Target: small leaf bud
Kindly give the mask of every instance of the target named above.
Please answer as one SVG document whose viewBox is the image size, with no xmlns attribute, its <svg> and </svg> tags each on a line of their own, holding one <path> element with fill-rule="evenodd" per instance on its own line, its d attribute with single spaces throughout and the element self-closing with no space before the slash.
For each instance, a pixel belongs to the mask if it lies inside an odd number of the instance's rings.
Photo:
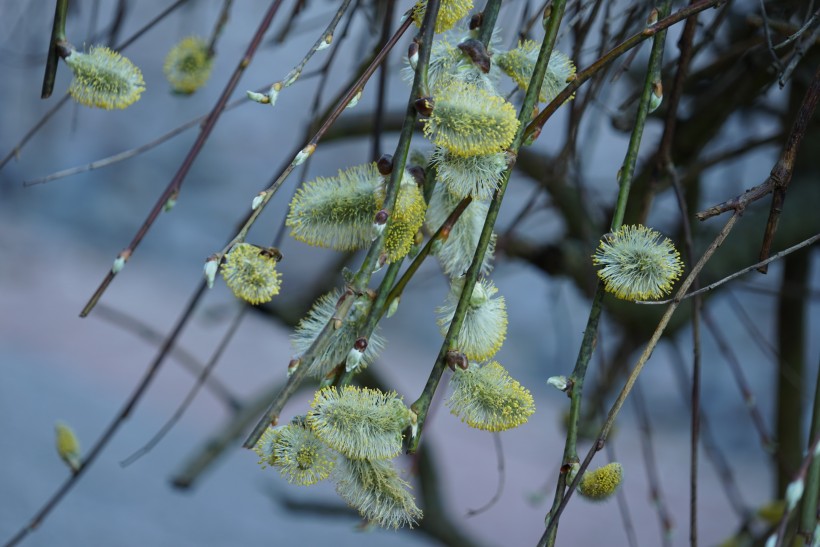
<svg viewBox="0 0 820 547">
<path fill-rule="evenodd" d="M 362 89 L 359 89 L 357 92 L 349 102 L 346 106 L 345 108 L 350 109 L 348 108 L 353 108 L 357 105 L 360 100 L 362 96 Z"/>
<path fill-rule="evenodd" d="M 267 193 L 266 191 L 262 191 L 253 198 L 252 203 L 252 210 L 256 211 L 259 207 L 262 203 Z"/>
<path fill-rule="evenodd" d="M 301 359 L 299 358 L 294 358 L 290 360 L 290 361 L 287 368 L 287 376 L 290 377 L 298 369 L 301 363 Z"/>
<path fill-rule="evenodd" d="M 207 286 L 209 289 L 213 287 L 215 276 L 218 270 L 220 260 L 218 254 L 213 254 L 207 258 L 204 267 L 204 274 L 206 281 Z"/>
<path fill-rule="evenodd" d="M 446 355 L 445 360 L 446 365 L 452 370 L 454 371 L 456 367 L 457 367 L 463 370 L 467 369 L 469 364 L 468 360 L 465 354 L 457 350 L 449 350 Z"/>
<path fill-rule="evenodd" d="M 268 95 L 269 105 L 274 106 L 278 97 L 279 93 L 284 86 L 282 82 L 277 82 L 272 84 L 269 90 Z"/>
<path fill-rule="evenodd" d="M 568 385 L 566 376 L 553 376 L 548 379 L 548 384 L 563 392 L 566 391 Z"/>
<path fill-rule="evenodd" d="M 166 202 L 163 207 L 163 212 L 170 212 L 174 207 L 177 201 L 178 196 L 178 192 L 174 191 L 171 195 Z"/>
<path fill-rule="evenodd" d="M 252 91 L 247 91 L 246 94 L 249 100 L 251 100 L 261 104 L 266 104 L 270 103 L 270 96 L 267 94 L 260 93 Z"/>
<path fill-rule="evenodd" d="M 419 57 L 419 44 L 413 40 L 410 45 L 408 49 L 408 61 L 413 70 L 416 69 Z"/>
<path fill-rule="evenodd" d="M 393 316 L 396 312 L 398 308 L 400 301 L 400 297 L 394 297 L 390 302 L 386 313 L 386 317 L 389 318 Z"/>
<path fill-rule="evenodd" d="M 358 368 L 368 344 L 367 339 L 363 337 L 358 338 L 349 352 L 346 361 L 345 368 L 348 373 Z"/>
<path fill-rule="evenodd" d="M 796 506 L 802 497 L 804 490 L 804 482 L 802 478 L 798 478 L 798 479 L 790 483 L 787 487 L 785 494 L 785 498 L 787 505 L 787 511 L 792 511 Z"/>
<path fill-rule="evenodd" d="M 296 156 L 292 162 L 292 164 L 294 167 L 302 164 L 308 158 L 312 155 L 316 148 L 315 144 L 311 143 L 302 149 Z"/>
<path fill-rule="evenodd" d="M 116 275 L 118 273 L 122 270 L 125 264 L 130 257 L 131 253 L 131 250 L 125 249 L 118 255 L 112 265 L 111 273 Z"/>
<path fill-rule="evenodd" d="M 272 259 L 277 262 L 282 262 L 283 256 L 281 252 L 278 248 L 274 247 L 268 247 L 260 250 L 260 254 L 264 256 Z"/>
<path fill-rule="evenodd" d="M 475 14 L 470 18 L 469 25 L 469 30 L 473 31 L 479 29 L 483 22 L 483 11 Z"/>
<path fill-rule="evenodd" d="M 334 34 L 330 33 L 325 36 L 323 41 L 319 45 L 316 50 L 319 51 L 323 50 L 327 48 L 331 45 L 333 39 L 333 35 Z"/>
<path fill-rule="evenodd" d="M 661 81 L 655 81 L 652 85 L 652 91 L 649 98 L 649 105 L 648 112 L 651 113 L 655 111 L 662 104 L 663 96 L 663 89 Z"/>
<path fill-rule="evenodd" d="M 552 14 L 552 6 L 549 2 L 545 7 L 542 16 L 542 27 L 547 30 L 548 23 L 550 18 Z"/>
<path fill-rule="evenodd" d="M 566 484 L 568 485 L 572 483 L 575 479 L 580 468 L 580 462 L 574 462 L 569 464 L 569 468 L 567 471 L 567 475 Z"/>
<path fill-rule="evenodd" d="M 657 23 L 659 15 L 658 9 L 654 8 L 653 8 L 650 13 L 646 21 L 646 26 L 651 26 Z"/>
<path fill-rule="evenodd" d="M 412 176 L 416 183 L 420 188 L 423 188 L 425 181 L 426 174 L 424 168 L 418 165 L 414 165 L 407 168 L 406 171 Z"/>
<path fill-rule="evenodd" d="M 59 455 L 75 474 L 79 469 L 81 464 L 80 459 L 80 446 L 76 436 L 72 429 L 67 425 L 61 422 L 55 423 L 56 447 Z"/>
</svg>

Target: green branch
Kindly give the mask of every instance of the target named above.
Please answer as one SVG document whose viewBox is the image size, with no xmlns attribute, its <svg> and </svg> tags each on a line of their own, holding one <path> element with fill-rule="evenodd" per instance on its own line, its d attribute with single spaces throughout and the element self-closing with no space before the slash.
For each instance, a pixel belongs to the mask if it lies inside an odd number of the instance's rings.
<svg viewBox="0 0 820 547">
<path fill-rule="evenodd" d="M 58 65 L 60 59 L 59 48 L 59 44 L 64 43 L 66 39 L 65 26 L 68 7 L 68 0 L 57 0 L 56 4 L 53 24 L 41 93 L 41 99 L 48 99 L 52 94 Z"/>
</svg>

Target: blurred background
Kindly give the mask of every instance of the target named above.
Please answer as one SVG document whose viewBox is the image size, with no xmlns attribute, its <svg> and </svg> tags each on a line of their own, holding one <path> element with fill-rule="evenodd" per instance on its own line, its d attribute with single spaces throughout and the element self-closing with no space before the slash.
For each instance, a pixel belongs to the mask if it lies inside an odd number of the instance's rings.
<svg viewBox="0 0 820 547">
<path fill-rule="evenodd" d="M 70 473 L 54 451 L 54 422 L 70 423 L 84 448 L 91 446 L 128 398 L 199 284 L 204 260 L 231 239 L 254 198 L 305 143 L 317 90 L 323 112 L 378 45 L 390 2 L 361 0 L 343 17 L 331 49 L 316 53 L 297 84 L 282 91 L 274 108 L 245 101 L 225 112 L 194 163 L 172 212 L 162 215 L 87 319 L 77 316 L 118 255 L 132 238 L 196 139 L 196 126 L 126 161 L 43 183 L 41 177 L 139 147 L 210 111 L 242 56 L 268 4 L 237 1 L 218 41 L 211 80 L 191 97 L 172 93 L 161 68 L 167 51 L 184 36 L 209 36 L 225 4 L 219 1 L 71 1 L 66 33 L 74 46 L 123 42 L 166 8 L 177 6 L 122 53 L 142 69 L 147 88 L 139 102 L 122 111 L 102 111 L 66 103 L 21 146 L 20 141 L 63 96 L 72 75 L 61 64 L 52 99 L 39 98 L 54 1 L 0 1 L 0 158 L 16 150 L 0 170 L 0 535 L 5 542 L 34 514 Z M 436 399 L 422 439 L 430 462 L 399 458 L 417 496 L 448 530 L 362 530 L 358 516 L 325 483 L 309 488 L 291 486 L 234 440 L 203 474 L 190 478 L 191 462 L 255 400 L 285 379 L 291 328 L 319 294 L 342 283 L 341 260 L 355 270 L 362 260 L 283 239 L 283 291 L 271 304 L 246 312 L 210 379 L 178 423 L 154 449 L 125 469 L 119 462 L 144 445 L 175 411 L 243 306 L 219 280 L 198 305 L 169 358 L 128 420 L 68 496 L 25 542 L 29 545 L 315 545 L 534 545 L 543 531 L 563 453 L 568 398 L 545 383 L 550 376 L 571 374 L 596 284 L 589 257 L 608 225 L 650 48 L 647 41 L 590 82 L 547 123 L 540 137 L 520 158 L 496 226 L 499 240 L 493 280 L 508 304 L 509 336 L 496 358 L 534 394 L 537 410 L 526 425 L 500 435 L 501 462 L 492 434 L 467 428 Z M 701 545 L 761 536 L 770 524 L 757 513 L 782 495 L 783 479 L 792 475 L 806 445 L 820 348 L 820 269 L 815 245 L 771 265 L 767 276 L 752 272 L 707 296 L 702 334 L 702 438 L 699 505 Z M 700 14 L 690 75 L 685 82 L 672 154 L 685 188 L 698 257 L 722 224 L 719 218 L 698 224 L 693 213 L 763 181 L 775 163 L 817 63 L 815 3 L 769 2 L 765 27 L 759 2 L 734 1 Z M 618 498 L 599 504 L 573 498 L 561 521 L 558 545 L 686 545 L 689 540 L 689 387 L 692 364 L 691 309 L 682 306 L 642 375 L 595 467 L 612 459 L 623 463 L 626 475 Z M 388 57 L 382 134 L 372 137 L 379 74 L 369 83 L 357 108 L 346 111 L 303 171 L 296 169 L 254 227 L 248 241 L 267 246 L 279 230 L 296 184 L 393 152 L 410 87 L 398 76 L 413 27 Z M 434 310 L 446 297 L 449 283 L 434 260 L 428 260 L 408 288 L 397 314 L 381 324 L 387 347 L 372 368 L 378 380 L 413 402 L 421 391 L 441 344 Z M 662 311 L 608 300 L 596 351 L 588 376 L 581 430 L 595 433 Z M 321 0 L 285 0 L 231 100 L 280 80 L 300 61 L 335 13 L 338 3 Z M 652 2 L 570 2 L 557 46 L 583 68 L 643 25 Z M 683 249 L 681 214 L 669 181 L 652 172 L 667 113 L 664 105 L 647 121 L 627 223 L 638 222 L 648 202 L 646 224 L 666 233 Z M 804 140 L 772 252 L 820 233 L 820 133 L 814 120 Z M 770 204 L 767 198 L 751 206 L 701 278 L 704 285 L 755 262 Z M 521 32 L 540 41 L 542 2 L 504 2 L 498 25 L 502 48 L 514 47 Z M 682 25 L 675 25 L 667 36 L 663 83 L 672 89 Z M 808 30 L 773 56 L 767 45 L 766 28 L 779 43 L 809 22 Z M 313 390 L 305 389 L 286 406 L 283 417 L 304 413 Z M 796 42 L 806 49 L 781 89 L 777 82 L 793 57 Z M 435 471 L 434 487 L 418 484 L 419 466 Z M 394 2 L 391 29 L 412 3 Z M 479 515 L 468 514 L 493 500 L 501 481 L 500 497 Z M 426 153 L 430 145 L 418 134 L 414 142 Z M 765 439 L 781 441 L 774 457 Z M 774 461 L 793 458 L 780 472 Z"/>
</svg>

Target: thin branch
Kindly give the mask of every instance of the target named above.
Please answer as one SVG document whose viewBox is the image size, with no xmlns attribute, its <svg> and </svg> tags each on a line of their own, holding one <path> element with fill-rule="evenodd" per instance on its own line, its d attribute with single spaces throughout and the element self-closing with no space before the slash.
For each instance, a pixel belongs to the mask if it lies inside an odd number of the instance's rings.
<svg viewBox="0 0 820 547">
<path fill-rule="evenodd" d="M 55 12 L 50 40 L 44 76 L 41 93 L 41 99 L 48 99 L 52 94 L 60 58 L 58 46 L 66 41 L 66 34 L 65 29 L 68 6 L 68 0 L 56 0 Z"/>
<path fill-rule="evenodd" d="M 748 381 L 743 371 L 741 363 L 733 351 L 728 340 L 708 310 L 704 308 L 703 317 L 705 322 L 717 344 L 719 350 L 728 364 L 755 427 L 758 433 L 763 450 L 770 455 L 775 454 L 776 443 L 767 431 L 766 425 Z"/>
<path fill-rule="evenodd" d="M 119 463 L 123 467 L 127 467 L 152 450 L 165 436 L 181 418 L 194 399 L 222 356 L 228 344 L 233 338 L 242 320 L 251 306 L 243 305 L 236 315 L 217 346 L 207 364 L 200 373 L 196 381 L 176 410 L 160 429 L 140 448 Z"/>
<path fill-rule="evenodd" d="M 98 317 L 115 325 L 157 346 L 163 343 L 164 335 L 154 329 L 149 325 L 123 312 L 104 304 L 100 304 L 98 311 Z M 237 411 L 241 407 L 240 400 L 224 383 L 214 376 L 209 376 L 207 380 L 206 385 L 213 395 L 232 411 Z M 183 348 L 175 346 L 170 351 L 170 356 L 175 358 L 184 368 L 193 374 L 199 375 L 205 367 L 195 356 Z"/>
<path fill-rule="evenodd" d="M 502 441 L 500 434 L 496 432 L 492 434 L 497 462 L 497 466 L 498 480 L 496 490 L 490 500 L 480 507 L 476 509 L 469 509 L 465 516 L 468 517 L 473 517 L 485 512 L 495 506 L 500 499 L 504 489 L 505 479 L 505 466 Z"/>
<path fill-rule="evenodd" d="M 674 523 L 663 494 L 653 442 L 650 415 L 640 386 L 640 382 L 636 382 L 632 401 L 638 421 L 641 438 L 641 445 L 645 468 L 650 489 L 650 500 L 655 508 L 657 513 L 660 526 L 662 546 L 672 546 L 672 532 L 674 528 Z M 608 442 L 607 447 L 612 445 Z"/>
<path fill-rule="evenodd" d="M 707 456 L 712 463 L 731 507 L 741 520 L 748 521 L 755 516 L 743 498 L 731 467 L 726 456 L 722 452 L 709 425 L 708 417 L 702 407 L 699 413 L 701 417 L 701 434 L 700 439 Z M 673 345 L 675 351 L 671 352 L 670 365 L 673 369 L 680 388 L 680 394 L 685 404 L 690 407 L 692 403 L 690 395 L 691 391 L 690 379 L 687 373 L 682 351 L 677 345 Z"/>
<path fill-rule="evenodd" d="M 671 303 L 675 301 L 687 299 L 710 291 L 748 272 L 766 265 L 792 253 L 815 242 L 820 238 L 820 234 L 817 234 L 766 259 L 738 271 L 698 290 L 679 297 L 677 296 L 670 299 L 655 301 L 635 301 L 636 304 L 652 305 L 667 304 Z"/>
<path fill-rule="evenodd" d="M 570 98 L 582 84 L 623 54 L 645 40 L 675 24 L 697 13 L 721 3 L 724 0 L 702 0 L 702 1 L 682 9 L 635 34 L 605 54 L 586 69 L 576 74 L 576 78 L 565 87 L 563 91 L 534 118 L 527 128 L 524 135 L 525 139 L 529 137 L 538 130 L 542 129 L 547 120 L 554 114 L 556 110 Z"/>
<path fill-rule="evenodd" d="M 742 211 L 750 204 L 760 199 L 776 189 L 780 195 L 776 202 L 773 198 L 772 208 L 764 237 L 764 243 L 767 237 L 772 237 L 779 217 L 779 209 L 775 211 L 775 206 L 782 207 L 782 201 L 785 196 L 785 192 L 791 179 L 797 153 L 801 142 L 820 96 L 820 67 L 815 75 L 811 84 L 807 91 L 780 157 L 778 161 L 772 169 L 768 178 L 762 183 L 729 200 L 709 208 L 696 214 L 697 218 L 702 221 L 729 211 Z M 768 256 L 768 251 L 765 256 L 761 255 L 761 261 Z"/>
</svg>

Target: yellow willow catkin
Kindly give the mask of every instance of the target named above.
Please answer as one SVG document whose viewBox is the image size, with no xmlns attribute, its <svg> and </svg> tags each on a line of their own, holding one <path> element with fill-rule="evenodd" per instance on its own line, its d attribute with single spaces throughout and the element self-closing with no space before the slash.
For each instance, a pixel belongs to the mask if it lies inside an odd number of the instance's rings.
<svg viewBox="0 0 820 547">
<path fill-rule="evenodd" d="M 513 378 L 509 374 L 499 363 L 493 361 L 481 366 L 472 362 L 466 370 L 456 367 L 450 381 L 453 392 L 447 403 L 453 414 L 457 416 L 470 427 L 495 432 L 511 429 L 525 423 L 535 410 L 534 402 L 531 393 Z"/>
<path fill-rule="evenodd" d="M 514 106 L 502 98 L 476 86 L 459 80 L 450 80 L 434 93 L 434 108 L 429 118 L 423 120 L 424 134 L 437 145 L 445 148 L 452 154 L 458 156 L 470 156 L 495 153 L 505 150 L 512 142 L 519 124 Z"/>
<path fill-rule="evenodd" d="M 436 34 L 444 32 L 454 27 L 457 22 L 468 14 L 473 7 L 473 0 L 441 0 L 434 30 Z M 427 4 L 427 0 L 419 0 L 414 7 L 412 11 L 413 20 L 417 26 L 421 26 L 426 10 Z"/>
<path fill-rule="evenodd" d="M 276 269 L 277 260 L 275 254 L 271 250 L 262 248 L 246 243 L 237 243 L 226 256 L 221 271 L 226 284 L 236 296 L 254 305 L 270 301 L 279 292 L 281 285 L 281 275 Z"/>
<path fill-rule="evenodd" d="M 167 55 L 163 67 L 164 73 L 174 92 L 182 94 L 192 94 L 206 83 L 210 76 L 213 65 L 213 59 L 208 50 L 208 43 L 200 37 L 191 36 L 184 39 L 174 46 Z"/>
<path fill-rule="evenodd" d="M 91 46 L 87 54 L 74 50 L 64 60 L 71 69 L 74 77 L 69 87 L 69 93 L 75 101 L 86 106 L 108 109 L 123 109 L 137 101 L 145 88 L 141 71 L 128 59 L 104 46 Z"/>
</svg>

